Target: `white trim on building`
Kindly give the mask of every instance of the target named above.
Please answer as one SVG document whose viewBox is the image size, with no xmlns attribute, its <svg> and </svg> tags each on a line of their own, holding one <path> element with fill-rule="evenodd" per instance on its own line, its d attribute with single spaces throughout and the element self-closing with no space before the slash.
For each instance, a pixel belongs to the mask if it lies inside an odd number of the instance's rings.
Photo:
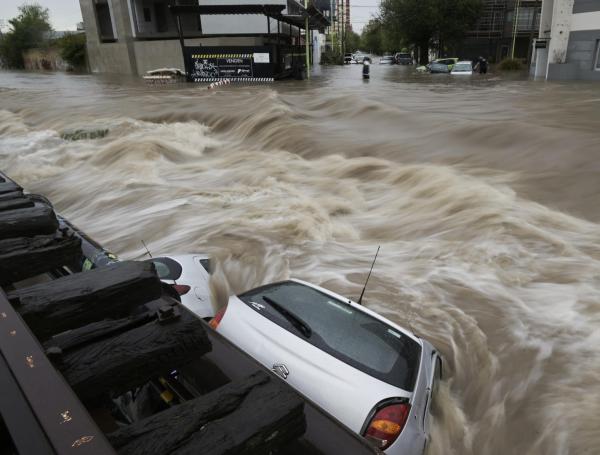
<svg viewBox="0 0 600 455">
<path fill-rule="evenodd" d="M 571 31 L 595 30 L 600 29 L 600 11 L 595 11 L 597 12 L 592 12 L 573 14 L 571 27 Z"/>
</svg>

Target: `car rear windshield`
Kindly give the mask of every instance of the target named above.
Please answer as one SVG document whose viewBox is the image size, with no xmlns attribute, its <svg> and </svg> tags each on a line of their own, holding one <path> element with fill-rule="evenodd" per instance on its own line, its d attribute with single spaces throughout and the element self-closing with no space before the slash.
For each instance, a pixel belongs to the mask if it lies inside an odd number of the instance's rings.
<svg viewBox="0 0 600 455">
<path fill-rule="evenodd" d="M 283 282 L 254 289 L 243 294 L 238 297 L 255 311 L 329 354 L 369 375 L 390 384 L 408 391 L 413 391 L 418 368 L 421 349 L 419 344 L 399 331 L 358 309 L 354 308 L 346 303 L 310 287 L 296 282 Z M 274 302 L 309 326 L 311 332 L 309 336 L 288 318 L 271 305 L 269 301 Z"/>
<path fill-rule="evenodd" d="M 467 64 L 456 64 L 453 69 L 453 71 L 458 72 L 467 72 L 472 71 L 472 67 L 471 64 Z"/>
<path fill-rule="evenodd" d="M 179 263 L 174 260 L 170 258 L 164 257 L 158 257 L 149 260 L 146 262 L 152 262 L 155 266 L 157 274 L 160 279 L 164 279 L 175 280 L 179 279 L 182 273 L 182 267 Z"/>
</svg>

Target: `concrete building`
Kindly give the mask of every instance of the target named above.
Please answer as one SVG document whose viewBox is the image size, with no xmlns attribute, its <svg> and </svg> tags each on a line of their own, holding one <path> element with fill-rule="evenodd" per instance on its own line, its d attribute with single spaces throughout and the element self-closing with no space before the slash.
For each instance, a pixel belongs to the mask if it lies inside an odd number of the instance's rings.
<svg viewBox="0 0 600 455">
<path fill-rule="evenodd" d="M 474 58 L 478 56 L 483 56 L 494 62 L 498 62 L 513 55 L 513 37 L 514 39 L 514 57 L 529 61 L 532 53 L 532 43 L 539 28 L 542 4 L 542 0 L 483 0 L 482 13 L 473 30 L 468 32 L 464 44 L 461 48 L 461 58 Z"/>
<path fill-rule="evenodd" d="M 535 57 L 532 64 L 531 71 L 536 77 L 557 80 L 573 79 L 600 80 L 600 0 L 544 0 L 540 28 L 535 47 Z"/>
<path fill-rule="evenodd" d="M 114 73 L 140 75 L 149 70 L 162 67 L 184 68 L 184 64 L 175 16 L 170 12 L 169 5 L 199 5 L 197 0 L 79 0 L 87 39 L 88 56 L 91 71 L 97 73 Z M 291 45 L 299 45 L 303 38 L 300 28 L 291 24 L 296 17 L 300 21 L 302 5 L 294 0 L 218 0 L 209 2 L 201 0 L 200 5 L 281 5 L 288 21 L 284 23 L 260 14 L 250 15 L 181 15 L 181 24 L 186 46 L 262 46 L 280 40 Z"/>
</svg>

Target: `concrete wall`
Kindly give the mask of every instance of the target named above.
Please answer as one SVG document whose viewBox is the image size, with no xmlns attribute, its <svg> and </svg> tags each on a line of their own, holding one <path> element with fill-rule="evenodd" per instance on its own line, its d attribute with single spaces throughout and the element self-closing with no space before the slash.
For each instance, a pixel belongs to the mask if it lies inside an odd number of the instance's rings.
<svg viewBox="0 0 600 455">
<path fill-rule="evenodd" d="M 557 73 L 558 68 L 549 69 L 549 76 L 555 79 L 567 79 L 600 80 L 600 70 L 595 70 L 597 48 L 600 41 L 600 24 L 598 30 L 592 30 L 571 32 L 569 42 L 567 60 L 567 64 L 571 67 L 568 72 L 562 71 Z"/>
<path fill-rule="evenodd" d="M 103 73 L 126 74 L 133 75 L 137 74 L 136 70 L 131 64 L 129 50 L 126 44 L 117 42 L 115 43 L 102 43 L 94 48 L 88 47 L 88 53 L 92 48 L 94 52 L 89 53 L 90 71 L 93 73 Z"/>
<path fill-rule="evenodd" d="M 179 40 L 160 40 L 144 41 L 134 41 L 134 50 L 137 63 L 138 74 L 142 75 L 149 70 L 165 67 L 172 67 L 183 69 L 184 63 Z M 218 38 L 186 39 L 186 46 L 242 46 L 263 45 L 263 40 L 259 37 L 254 38 L 242 37 L 221 37 Z"/>
<path fill-rule="evenodd" d="M 105 73 L 136 74 L 135 66 L 132 64 L 130 48 L 128 44 L 126 30 L 122 29 L 123 23 L 123 19 L 113 21 L 113 27 L 115 28 L 117 41 L 108 43 L 100 41 L 94 7 L 93 0 L 80 0 L 80 6 L 85 26 L 88 56 L 90 71 L 94 73 Z M 114 0 L 109 0 L 110 7 L 113 8 Z M 120 8 L 116 12 L 122 12 Z"/>
</svg>

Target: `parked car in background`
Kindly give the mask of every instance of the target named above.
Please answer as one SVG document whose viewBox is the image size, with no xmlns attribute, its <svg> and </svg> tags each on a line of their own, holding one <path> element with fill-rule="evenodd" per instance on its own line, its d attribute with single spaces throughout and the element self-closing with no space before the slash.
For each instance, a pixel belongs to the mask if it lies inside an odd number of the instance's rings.
<svg viewBox="0 0 600 455">
<path fill-rule="evenodd" d="M 344 56 L 344 64 L 349 64 L 356 63 L 355 61 L 352 53 L 346 53 Z"/>
<path fill-rule="evenodd" d="M 394 64 L 394 56 L 390 55 L 385 55 L 381 57 L 379 61 L 379 64 Z"/>
<path fill-rule="evenodd" d="M 204 254 L 187 254 L 183 255 L 165 255 L 148 259 L 147 262 L 152 262 L 156 269 L 159 278 L 165 283 L 169 284 L 178 295 L 182 305 L 198 316 L 204 319 L 208 319 L 213 317 L 215 312 L 211 300 L 211 295 L 209 286 L 210 262 L 209 257 Z"/>
<path fill-rule="evenodd" d="M 353 54 L 353 57 L 356 63 L 363 63 L 363 62 L 365 58 L 369 58 L 368 55 L 361 52 L 355 52 L 357 53 Z"/>
<path fill-rule="evenodd" d="M 473 69 L 471 61 L 458 61 L 453 67 L 451 71 L 451 74 L 456 75 L 469 75 L 473 74 Z"/>
<path fill-rule="evenodd" d="M 433 61 L 429 64 L 429 71 L 432 73 L 450 73 L 453 67 L 459 60 L 458 58 L 440 58 L 442 59 L 437 59 Z"/>
<path fill-rule="evenodd" d="M 394 57 L 396 65 L 397 64 L 408 65 L 412 65 L 413 63 L 413 59 L 411 54 L 409 53 L 396 53 Z"/>
<path fill-rule="evenodd" d="M 422 454 L 428 440 L 430 408 L 437 382 L 441 376 L 441 357 L 431 344 L 374 312 L 348 299 L 323 288 L 298 280 L 290 280 L 260 287 L 230 298 L 227 306 L 216 314 L 210 325 L 221 334 L 290 384 L 354 431 L 372 441 L 375 446 L 389 454 L 400 455 Z"/>
</svg>

